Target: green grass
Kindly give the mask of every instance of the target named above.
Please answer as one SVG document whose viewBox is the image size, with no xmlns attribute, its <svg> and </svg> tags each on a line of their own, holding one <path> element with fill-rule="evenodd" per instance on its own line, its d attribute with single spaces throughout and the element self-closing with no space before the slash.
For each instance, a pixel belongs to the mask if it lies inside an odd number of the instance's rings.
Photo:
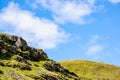
<svg viewBox="0 0 120 80">
<path fill-rule="evenodd" d="M 12 59 L 10 60 L 0 60 L 0 61 L 4 63 L 4 66 L 0 66 L 0 70 L 4 73 L 2 74 L 0 74 L 0 80 L 14 80 L 14 76 L 11 76 L 10 73 L 11 71 L 18 75 L 23 79 L 28 80 L 35 80 L 30 76 L 40 76 L 40 74 L 44 74 L 42 73 L 47 74 L 48 74 L 52 76 L 53 75 L 58 75 L 58 74 L 51 72 L 45 69 L 44 70 L 43 64 L 47 61 L 41 61 L 37 62 L 27 61 L 31 64 L 30 68 L 31 66 L 31 70 L 23 70 L 18 67 L 13 67 L 13 65 L 18 65 L 19 63 L 22 67 L 22 63 L 20 63 Z M 12 66 L 7 66 L 10 65 Z"/>
<path fill-rule="evenodd" d="M 94 80 L 100 80 L 98 79 L 103 80 L 120 80 L 120 67 L 119 67 L 112 65 L 107 64 L 98 62 L 94 62 L 83 60 L 67 60 L 69 61 L 64 61 L 60 62 L 60 64 L 69 70 L 76 73 L 79 77 L 84 77 Z"/>
<path fill-rule="evenodd" d="M 63 61 L 59 64 L 52 60 L 48 58 L 46 54 L 42 49 L 38 49 L 27 46 L 29 45 L 24 45 L 20 47 L 15 45 L 14 39 L 12 39 L 12 37 L 17 38 L 17 36 L 13 36 L 6 34 L 4 34 L 0 33 L 0 80 L 120 80 L 120 67 L 103 63 L 94 62 L 82 60 L 77 60 Z M 23 47 L 26 46 L 26 48 Z M 63 66 L 65 67 L 62 67 Z"/>
<path fill-rule="evenodd" d="M 79 78 L 74 75 L 72 75 L 69 71 L 65 72 L 65 70 L 64 68 L 59 66 L 59 64 L 48 58 L 46 54 L 42 49 L 38 49 L 31 47 L 26 44 L 25 45 L 19 44 L 22 43 L 22 41 L 25 42 L 21 37 L 21 42 L 18 44 L 22 45 L 21 46 L 17 46 L 16 43 L 17 37 L 19 41 L 19 37 L 18 36 L 14 36 L 6 34 L 4 34 L 0 33 L 0 80 L 64 80 L 69 79 L 67 80 Z M 51 65 L 53 67 L 50 70 L 48 69 Z M 50 62 L 55 62 L 48 65 L 47 64 Z M 64 74 L 62 73 L 66 73 L 69 74 L 70 76 Z M 44 66 L 46 63 L 47 66 L 46 67 Z"/>
<path fill-rule="evenodd" d="M 0 63 L 1 61 L 4 65 L 5 66 L 0 65 L 0 72 L 3 72 L 1 73 L 0 74 L 0 80 L 18 80 L 18 78 L 20 78 L 24 80 L 38 80 L 36 79 L 41 80 L 48 80 L 44 78 L 44 77 L 48 78 L 46 76 L 57 78 L 54 80 L 58 79 L 56 80 L 65 80 L 65 78 L 69 80 L 75 80 L 71 78 L 68 78 L 67 76 L 60 74 L 62 73 L 54 72 L 50 71 L 44 68 L 46 67 L 42 66 L 47 62 L 49 62 L 49 60 L 39 61 L 33 61 L 27 60 L 27 62 L 31 65 L 29 65 L 31 69 L 31 70 L 24 69 L 24 70 L 20 68 L 26 64 L 19 62 L 15 60 L 15 54 L 12 58 L 5 60 L 7 59 L 0 60 Z M 52 80 L 51 78 L 50 80 Z M 16 66 L 18 67 L 15 67 Z"/>
</svg>

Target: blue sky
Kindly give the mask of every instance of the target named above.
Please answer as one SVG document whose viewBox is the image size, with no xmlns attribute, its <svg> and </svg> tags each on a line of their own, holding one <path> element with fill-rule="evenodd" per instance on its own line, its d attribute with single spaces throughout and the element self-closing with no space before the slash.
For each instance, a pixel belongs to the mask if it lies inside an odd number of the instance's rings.
<svg viewBox="0 0 120 80">
<path fill-rule="evenodd" d="M 120 38 L 120 0 L 0 0 L 0 32 L 8 33 L 14 35 L 22 36 L 23 38 L 27 40 L 28 44 L 29 45 L 37 48 L 41 48 L 45 50 L 49 57 L 57 61 L 67 60 L 72 59 L 81 59 L 95 61 L 103 62 L 120 66 L 120 42 L 119 44 Z"/>
</svg>

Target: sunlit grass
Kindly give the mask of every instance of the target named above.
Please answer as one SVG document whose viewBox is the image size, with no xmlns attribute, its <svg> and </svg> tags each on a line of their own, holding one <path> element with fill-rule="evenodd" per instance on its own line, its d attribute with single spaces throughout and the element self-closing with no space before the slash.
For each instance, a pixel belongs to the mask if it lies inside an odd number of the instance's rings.
<svg viewBox="0 0 120 80">
<path fill-rule="evenodd" d="M 77 75 L 90 78 L 94 80 L 95 78 L 95 80 L 97 79 L 101 79 L 116 80 L 120 80 L 120 67 L 119 67 L 112 65 L 107 64 L 100 62 L 102 63 L 98 62 L 94 62 L 83 60 L 72 60 L 68 61 L 64 61 L 60 62 L 60 64 L 69 70 L 75 72 Z"/>
</svg>

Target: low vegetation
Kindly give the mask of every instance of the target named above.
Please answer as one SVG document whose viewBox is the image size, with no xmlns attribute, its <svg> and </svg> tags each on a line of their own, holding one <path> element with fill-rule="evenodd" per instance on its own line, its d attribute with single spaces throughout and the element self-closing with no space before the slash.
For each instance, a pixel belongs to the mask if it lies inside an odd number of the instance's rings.
<svg viewBox="0 0 120 80">
<path fill-rule="evenodd" d="M 102 63 L 93 62 L 89 61 L 79 60 L 63 61 L 58 63 L 48 58 L 47 54 L 41 49 L 38 49 L 28 46 L 25 40 L 20 37 L 11 35 L 5 34 L 0 33 L 0 80 L 120 80 L 120 67 L 115 66 Z"/>
<path fill-rule="evenodd" d="M 9 35 L 8 34 L 4 34 L 0 33 L 0 80 L 76 80 L 74 79 L 79 80 L 79 77 L 74 74 L 73 76 L 73 73 L 68 71 L 68 70 L 63 67 L 58 63 L 48 58 L 46 54 L 42 49 L 38 49 L 28 46 L 25 40 L 24 41 L 21 37 Z"/>
<path fill-rule="evenodd" d="M 71 71 L 76 73 L 79 77 L 85 77 L 91 80 L 120 80 L 120 67 L 119 67 L 112 65 L 107 64 L 100 62 L 95 62 L 84 60 L 71 60 L 67 61 L 63 61 L 59 63 L 67 69 Z"/>
</svg>

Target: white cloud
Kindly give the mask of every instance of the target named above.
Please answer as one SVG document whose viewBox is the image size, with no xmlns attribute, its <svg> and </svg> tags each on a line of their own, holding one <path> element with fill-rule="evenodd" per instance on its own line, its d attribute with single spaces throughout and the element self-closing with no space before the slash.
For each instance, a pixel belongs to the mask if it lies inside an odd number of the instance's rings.
<svg viewBox="0 0 120 80">
<path fill-rule="evenodd" d="M 52 12 L 52 15 L 54 19 L 57 23 L 61 23 L 62 24 L 71 22 L 74 23 L 83 24 L 89 22 L 89 21 L 90 20 L 85 18 L 92 14 L 95 10 L 96 6 L 95 5 L 95 0 L 37 0 L 32 4 L 35 8 L 36 6 L 39 7 L 37 6 L 41 7 L 45 7 L 43 8 L 47 9 Z"/>
<path fill-rule="evenodd" d="M 115 4 L 120 3 L 120 0 L 108 0 L 112 3 Z"/>
<path fill-rule="evenodd" d="M 8 7 L 4 8 L 0 13 L 0 29 L 4 29 L 4 33 L 6 30 L 6 32 L 11 33 L 17 35 L 19 35 L 26 39 L 27 39 L 28 42 L 33 43 L 38 47 L 45 49 L 50 49 L 54 48 L 59 44 L 63 42 L 68 38 L 68 34 L 64 31 L 57 25 L 53 22 L 49 20 L 35 16 L 30 12 L 26 10 L 23 10 L 18 7 L 20 6 L 16 4 L 12 2 L 11 2 Z"/>
<path fill-rule="evenodd" d="M 88 43 L 88 47 L 86 53 L 88 55 L 92 55 L 93 56 L 94 54 L 95 58 L 97 56 L 98 58 L 99 53 L 103 51 L 104 47 L 103 45 L 99 44 L 98 39 L 99 41 L 100 37 L 99 35 L 93 35 L 90 37 L 90 41 Z"/>
<path fill-rule="evenodd" d="M 92 45 L 88 48 L 87 53 L 89 55 L 96 55 L 97 54 L 103 50 L 103 46 L 101 45 Z"/>
</svg>

